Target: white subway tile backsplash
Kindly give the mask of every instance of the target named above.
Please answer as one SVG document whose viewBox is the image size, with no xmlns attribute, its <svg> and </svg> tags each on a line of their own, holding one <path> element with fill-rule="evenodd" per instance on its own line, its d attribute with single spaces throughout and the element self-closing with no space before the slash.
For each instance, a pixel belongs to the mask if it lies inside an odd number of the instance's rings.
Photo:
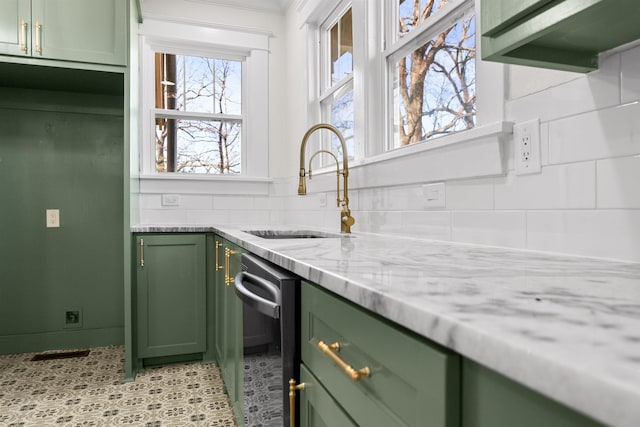
<svg viewBox="0 0 640 427">
<path fill-rule="evenodd" d="M 621 81 L 622 103 L 627 103 L 640 100 L 640 46 L 621 53 Z"/>
<path fill-rule="evenodd" d="M 579 211 L 533 211 L 527 212 L 527 247 L 530 249 L 587 256 L 640 262 L 640 210 L 591 210 Z"/>
<path fill-rule="evenodd" d="M 620 101 L 620 55 L 613 55 L 602 62 L 598 70 L 560 85 L 513 100 L 506 103 L 506 110 L 507 120 L 518 122 L 539 118 L 542 122 L 570 116 L 617 105 Z M 531 67 L 528 78 L 536 79 L 537 70 Z"/>
<path fill-rule="evenodd" d="M 640 153 L 640 102 L 591 112 L 549 123 L 549 160 L 551 164 L 556 164 L 629 155 Z"/>
<path fill-rule="evenodd" d="M 161 209 L 162 205 L 161 204 L 161 194 L 140 194 L 140 207 L 142 210 L 155 209 Z"/>
<path fill-rule="evenodd" d="M 268 224 L 270 219 L 268 211 L 254 210 L 229 210 L 228 213 L 229 218 L 227 223 L 234 225 L 240 225 L 244 226 L 251 225 L 263 225 Z"/>
<path fill-rule="evenodd" d="M 495 179 L 495 210 L 530 209 L 552 209 L 595 208 L 595 161 L 574 164 L 543 167 L 540 174 L 526 175 L 519 175 L 511 174 L 505 177 Z"/>
<path fill-rule="evenodd" d="M 636 156 L 601 160 L 597 161 L 597 204 L 598 208 L 640 208 L 640 155 Z"/>
<path fill-rule="evenodd" d="M 526 244 L 526 217 L 524 211 L 458 211 L 452 213 L 452 240 L 459 242 L 517 248 L 524 248 Z"/>
<path fill-rule="evenodd" d="M 540 153 L 541 165 L 544 166 L 549 165 L 550 161 L 549 160 L 549 123 L 540 123 Z"/>
<path fill-rule="evenodd" d="M 178 209 L 146 209 L 141 211 L 140 224 L 181 224 L 188 223 L 186 211 Z"/>
<path fill-rule="evenodd" d="M 401 226 L 403 235 L 408 235 L 412 237 L 450 241 L 451 239 L 451 213 L 448 211 L 434 211 L 428 212 L 412 211 L 402 212 L 402 219 Z"/>
<path fill-rule="evenodd" d="M 249 196 L 219 196 L 217 195 L 213 197 L 213 210 L 235 210 L 254 209 L 254 198 Z"/>
<path fill-rule="evenodd" d="M 494 209 L 494 178 L 486 178 L 482 179 L 453 181 L 447 182 L 445 187 L 446 195 L 446 208 L 452 210 L 471 210 Z"/>
<path fill-rule="evenodd" d="M 402 218 L 403 212 L 399 211 L 368 211 L 368 230 L 359 230 L 373 233 L 388 234 L 398 234 L 402 229 Z"/>
<path fill-rule="evenodd" d="M 180 195 L 180 201 L 179 206 L 184 209 L 190 210 L 194 209 L 201 210 L 209 210 L 213 209 L 213 197 L 210 195 Z"/>
<path fill-rule="evenodd" d="M 214 211 L 212 210 L 186 210 L 187 223 L 192 224 L 225 224 L 229 223 L 229 211 L 223 210 Z"/>
</svg>

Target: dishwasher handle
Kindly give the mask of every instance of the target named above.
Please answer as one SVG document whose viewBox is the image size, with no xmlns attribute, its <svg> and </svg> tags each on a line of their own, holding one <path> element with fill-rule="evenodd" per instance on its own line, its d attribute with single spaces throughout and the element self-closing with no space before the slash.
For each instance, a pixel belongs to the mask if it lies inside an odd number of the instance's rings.
<svg viewBox="0 0 640 427">
<path fill-rule="evenodd" d="M 235 292 L 242 301 L 250 307 L 267 316 L 276 319 L 280 319 L 280 304 L 281 298 L 280 289 L 275 285 L 267 280 L 253 274 L 242 271 L 235 276 L 234 284 Z M 269 300 L 251 291 L 245 286 L 244 282 L 249 283 L 265 291 L 272 296 L 275 301 Z"/>
</svg>

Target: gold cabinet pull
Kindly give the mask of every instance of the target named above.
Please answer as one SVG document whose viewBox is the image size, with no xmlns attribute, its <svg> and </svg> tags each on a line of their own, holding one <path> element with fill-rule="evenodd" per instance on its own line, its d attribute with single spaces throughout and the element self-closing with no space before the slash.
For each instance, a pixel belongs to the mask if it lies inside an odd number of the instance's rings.
<svg viewBox="0 0 640 427">
<path fill-rule="evenodd" d="M 20 46 L 20 50 L 25 53 L 27 53 L 28 49 L 26 41 L 27 37 L 27 24 L 26 22 L 23 18 L 20 22 L 20 41 L 19 39 Z"/>
<path fill-rule="evenodd" d="M 142 239 L 140 239 L 140 267 L 144 267 L 144 240 Z"/>
<path fill-rule="evenodd" d="M 335 342 L 331 344 L 327 344 L 321 340 L 317 344 L 320 350 L 342 369 L 345 374 L 354 381 L 359 381 L 363 377 L 367 377 L 371 375 L 370 368 L 366 367 L 357 370 L 340 358 L 336 353 L 340 348 L 340 342 Z"/>
<path fill-rule="evenodd" d="M 224 245 L 216 240 L 215 245 L 215 269 L 216 271 L 220 270 L 224 268 L 223 266 L 219 264 L 219 248 Z"/>
<path fill-rule="evenodd" d="M 35 52 L 39 54 L 42 54 L 41 41 L 41 25 L 37 20 L 34 27 L 35 31 Z"/>
<path fill-rule="evenodd" d="M 230 276 L 230 256 L 235 254 L 238 253 L 234 250 L 227 248 L 225 248 L 225 282 L 226 286 L 229 286 L 234 280 L 234 278 Z"/>
<path fill-rule="evenodd" d="M 290 415 L 290 427 L 295 427 L 295 412 L 296 390 L 303 390 L 305 387 L 305 383 L 301 383 L 297 385 L 295 379 L 291 378 L 289 381 L 289 385 Z"/>
</svg>

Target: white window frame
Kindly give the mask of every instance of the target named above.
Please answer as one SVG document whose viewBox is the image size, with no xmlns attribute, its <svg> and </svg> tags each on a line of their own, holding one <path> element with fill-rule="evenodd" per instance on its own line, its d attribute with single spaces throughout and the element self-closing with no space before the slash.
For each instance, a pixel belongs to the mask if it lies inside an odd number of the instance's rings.
<svg viewBox="0 0 640 427">
<path fill-rule="evenodd" d="M 426 24 L 421 24 L 397 42 L 392 32 L 397 31 L 396 14 L 391 14 L 398 1 L 384 1 L 352 0 L 354 50 L 353 73 L 355 121 L 354 136 L 356 140 L 355 159 L 350 164 L 353 188 L 379 185 L 376 179 L 372 179 L 372 170 L 393 171 L 384 174 L 384 185 L 398 185 L 406 183 L 471 178 L 504 174 L 508 166 L 508 150 L 506 146 L 512 132 L 512 124 L 504 120 L 505 114 L 506 65 L 481 61 L 480 0 L 450 0 L 450 9 L 473 8 L 476 16 L 476 128 L 387 151 L 386 142 L 392 135 L 389 104 L 393 84 L 389 76 L 388 57 L 403 47 L 427 39 Z M 300 11 L 301 26 L 306 25 L 307 30 L 309 99 L 306 125 L 316 124 L 320 118 L 318 97 L 314 97 L 319 80 L 318 27 L 341 2 L 337 0 L 308 1 Z M 358 169 L 370 165 L 369 171 L 361 177 Z M 418 174 L 414 165 L 419 162 L 422 166 Z M 452 16 L 446 17 L 453 24 Z"/>
<path fill-rule="evenodd" d="M 392 117 L 397 113 L 394 108 L 394 95 L 393 78 L 396 65 L 400 59 L 408 55 L 413 51 L 427 43 L 435 37 L 467 16 L 474 14 L 474 0 L 449 0 L 440 10 L 416 26 L 408 33 L 399 37 L 398 11 L 399 5 L 397 1 L 387 3 L 385 44 L 386 48 L 383 53 L 385 63 L 387 92 L 385 106 L 388 113 L 385 123 L 386 129 L 386 143 L 382 150 L 386 152 L 404 148 L 402 147 L 392 147 L 396 136 Z M 436 138 L 416 142 L 415 144 L 428 144 L 433 142 Z M 478 26 L 479 19 L 476 19 L 476 30 Z M 448 135 L 438 137 L 442 138 Z"/>
<path fill-rule="evenodd" d="M 202 26 L 164 20 L 147 19 L 140 27 L 140 51 L 141 59 L 140 70 L 141 114 L 140 172 L 142 178 L 161 179 L 200 180 L 205 179 L 240 180 L 249 178 L 268 179 L 269 132 L 268 127 L 268 74 L 269 34 L 232 28 L 220 28 L 212 26 Z M 155 128 L 154 123 L 156 114 L 164 115 L 162 111 L 155 108 L 155 63 L 154 56 L 156 52 L 242 61 L 242 100 L 241 173 L 232 175 L 224 174 L 185 174 L 170 172 L 155 172 Z M 180 116 L 180 119 L 210 119 L 214 114 L 203 114 L 177 111 L 171 116 Z"/>
</svg>

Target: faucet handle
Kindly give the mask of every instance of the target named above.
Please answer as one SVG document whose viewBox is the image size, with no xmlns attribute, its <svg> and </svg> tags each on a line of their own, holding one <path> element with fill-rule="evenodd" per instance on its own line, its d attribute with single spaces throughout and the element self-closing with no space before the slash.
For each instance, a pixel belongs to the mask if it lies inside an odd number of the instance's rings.
<svg viewBox="0 0 640 427">
<path fill-rule="evenodd" d="M 299 174 L 299 178 L 298 195 L 306 195 L 306 188 L 305 173 L 305 169 L 301 167 Z"/>
</svg>

